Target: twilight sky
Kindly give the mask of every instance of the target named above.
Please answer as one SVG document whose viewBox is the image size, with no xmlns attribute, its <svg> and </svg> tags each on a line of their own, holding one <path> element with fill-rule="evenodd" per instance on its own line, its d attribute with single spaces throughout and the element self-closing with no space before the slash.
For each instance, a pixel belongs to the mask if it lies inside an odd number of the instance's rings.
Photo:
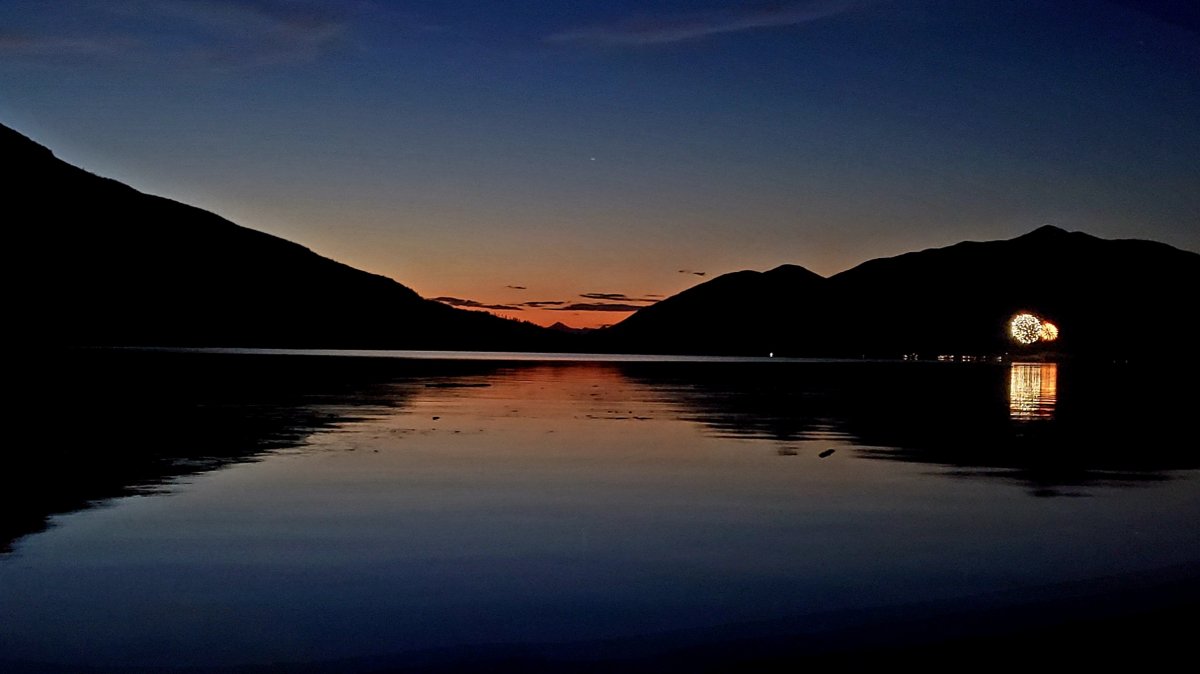
<svg viewBox="0 0 1200 674">
<path fill-rule="evenodd" d="M 69 163 L 306 245 L 321 254 L 396 279 L 424 295 L 513 308 L 496 312 L 537 322 L 590 326 L 618 322 L 632 308 L 724 272 L 794 263 L 828 276 L 867 259 L 970 239 L 1010 238 L 1047 223 L 1109 237 L 1152 238 L 1200 251 L 1200 11 L 1195 0 L 809 0 L 764 2 L 584 0 L 467 1 L 303 0 L 0 0 L 0 121 L 50 147 Z"/>
</svg>

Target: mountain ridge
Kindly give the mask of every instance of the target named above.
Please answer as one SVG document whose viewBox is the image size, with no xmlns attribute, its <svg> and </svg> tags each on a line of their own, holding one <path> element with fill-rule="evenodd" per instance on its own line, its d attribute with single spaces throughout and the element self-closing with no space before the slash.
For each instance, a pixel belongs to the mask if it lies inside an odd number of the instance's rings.
<svg viewBox="0 0 1200 674">
<path fill-rule="evenodd" d="M 947 354 L 1032 355 L 1036 352 L 1132 358 L 1164 348 L 1183 353 L 1198 335 L 1196 314 L 1175 299 L 1179 292 L 1200 288 L 1200 255 L 1158 242 L 1138 239 L 1107 239 L 1046 225 L 1015 238 L 989 241 L 968 241 L 866 261 L 827 278 L 814 274 L 800 282 L 772 278 L 772 272 L 735 271 L 702 283 L 635 314 L 606 332 L 618 349 L 644 345 L 653 350 L 751 355 L 787 355 L 891 358 L 921 354 L 930 357 Z M 750 294 L 764 299 L 756 311 L 779 316 L 770 326 L 703 321 L 701 307 L 722 305 L 731 296 Z M 1015 344 L 1007 333 L 1008 322 L 1017 312 L 1032 312 L 1064 329 L 1060 340 L 1030 348 Z M 1139 315 L 1150 317 L 1141 328 L 1133 325 L 1122 330 L 1105 327 Z"/>
<path fill-rule="evenodd" d="M 63 162 L 52 151 L 0 124 L 0 153 L 8 199 L 10 253 L 19 287 L 16 316 L 28 339 L 46 345 L 194 346 L 571 351 L 871 357 L 967 353 L 1030 356 L 1036 351 L 1122 358 L 1158 353 L 1187 353 L 1200 335 L 1190 299 L 1200 284 L 1200 254 L 1141 239 L 1106 239 L 1045 225 L 1012 239 L 964 242 L 866 261 L 826 278 L 794 263 L 763 271 L 743 270 L 717 276 L 637 311 L 615 326 L 594 330 L 554 329 L 449 306 L 423 297 L 400 282 L 322 256 L 300 244 L 238 224 L 194 206 L 151 195 Z M 1060 340 L 1027 348 L 1014 344 L 1007 333 L 1008 320 L 1026 310 L 1058 325 Z"/>
<path fill-rule="evenodd" d="M 366 272 L 318 254 L 300 244 L 237 224 L 200 208 L 150 194 L 61 161 L 52 151 L 0 124 L 0 160 L 5 166 L 11 238 L 20 254 L 14 266 L 27 289 L 18 299 L 18 314 L 32 339 L 40 343 L 72 345 L 240 346 L 356 348 L 564 349 L 564 337 L 539 326 L 441 305 L 388 277 Z"/>
</svg>

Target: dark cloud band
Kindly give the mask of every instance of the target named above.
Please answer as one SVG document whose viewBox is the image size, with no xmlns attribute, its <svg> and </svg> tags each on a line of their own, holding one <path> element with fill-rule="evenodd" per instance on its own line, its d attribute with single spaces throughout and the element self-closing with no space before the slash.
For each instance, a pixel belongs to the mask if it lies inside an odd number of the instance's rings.
<svg viewBox="0 0 1200 674">
<path fill-rule="evenodd" d="M 474 300 L 444 296 L 432 298 L 434 301 L 453 306 L 463 308 L 473 308 L 512 311 L 519 311 L 523 310 L 520 306 L 510 305 L 482 303 Z"/>
</svg>

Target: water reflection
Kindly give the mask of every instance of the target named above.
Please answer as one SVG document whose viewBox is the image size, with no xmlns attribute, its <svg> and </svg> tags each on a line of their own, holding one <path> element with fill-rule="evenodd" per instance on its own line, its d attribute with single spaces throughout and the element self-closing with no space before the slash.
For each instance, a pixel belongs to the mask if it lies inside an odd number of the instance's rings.
<svg viewBox="0 0 1200 674">
<path fill-rule="evenodd" d="M 14 540 L 45 529 L 51 515 L 81 510 L 116 497 L 154 492 L 170 481 L 237 463 L 257 460 L 268 452 L 302 446 L 313 433 L 402 409 L 426 386 L 494 373 L 496 365 L 474 362 L 430 363 L 344 358 L 305 357 L 302 363 L 290 358 L 162 352 L 83 351 L 60 354 L 25 392 L 29 407 L 18 416 L 34 440 L 24 446 L 10 446 L 0 458 L 0 555 L 11 551 Z"/>
<path fill-rule="evenodd" d="M 434 399 L 508 396 L 504 417 L 536 429 L 549 405 L 583 420 L 637 422 L 665 416 L 699 427 L 709 437 L 765 443 L 765 453 L 786 457 L 814 455 L 831 444 L 846 447 L 838 456 L 927 464 L 945 469 L 938 474 L 1015 482 L 1037 495 L 1075 494 L 1085 487 L 1146 483 L 1167 479 L 1174 470 L 1200 467 L 1188 425 L 1196 400 L 1195 390 L 1167 380 L 1166 372 L 1017 363 L 1010 366 L 862 363 L 512 363 L 204 354 L 103 352 L 63 356 L 28 397 L 34 408 L 21 416 L 27 428 L 41 432 L 41 442 L 5 453 L 0 488 L 5 502 L 0 518 L 0 553 L 19 537 L 45 528 L 49 515 L 82 509 L 105 499 L 155 490 L 165 482 L 239 462 L 258 460 L 266 452 L 303 446 L 311 434 L 367 418 L 396 414 Z M 687 446 L 693 438 L 683 425 L 654 440 Z M 503 382 L 502 393 L 486 388 Z"/>
<path fill-rule="evenodd" d="M 1095 643 L 1096 598 L 1122 619 L 1113 631 L 1141 655 L 1173 625 L 1188 626 L 1198 597 L 1163 585 L 1164 567 L 1196 587 L 1200 515 L 1193 480 L 1166 480 L 1174 469 L 1198 466 L 1185 426 L 1196 395 L 1171 393 L 1160 373 L 1058 366 L 1055 415 L 1035 423 L 1011 416 L 1009 366 L 857 363 L 499 363 L 212 354 L 99 354 L 67 360 L 35 397 L 42 415 L 20 421 L 43 432 L 44 443 L 24 453 L 7 452 L 1 476 L 16 513 L 42 525 L 47 515 L 189 476 L 160 496 L 110 500 L 112 507 L 61 518 L 53 530 L 26 539 L 0 563 L 0 671 L 13 671 L 11 661 L 109 667 L 95 671 L 161 671 L 161 666 L 236 669 L 248 663 L 318 664 L 302 671 L 430 671 L 500 643 L 515 649 L 484 653 L 516 671 L 562 671 L 549 656 L 595 665 L 580 671 L 605 671 L 665 653 L 669 665 L 631 670 L 736 669 L 720 663 L 760 653 L 863 652 L 894 644 L 937 643 L 969 626 L 1012 649 L 1013 626 L 1080 625 L 1080 651 Z M 1090 501 L 1024 499 L 1022 491 L 1059 494 L 1156 481 L 1155 489 L 1113 489 Z M 1157 590 L 1110 579 L 1143 571 Z M 1164 605 L 1185 609 L 1145 626 L 1144 618 Z M 985 652 L 975 641 L 956 663 Z"/>
<path fill-rule="evenodd" d="M 1018 420 L 1036 420 L 1053 418 L 1057 399 L 1057 363 L 1012 363 L 1010 367 L 1009 386 L 1009 406 L 1011 418 Z"/>
<path fill-rule="evenodd" d="M 988 364 L 954 365 L 910 363 L 808 363 L 782 367 L 752 364 L 704 367 L 623 365 L 625 374 L 674 402 L 680 418 L 700 423 L 708 433 L 720 437 L 773 440 L 780 455 L 794 455 L 795 443 L 815 441 L 853 444 L 855 457 L 925 464 L 942 468 L 940 475 L 1012 482 L 1039 496 L 1080 495 L 1095 487 L 1146 484 L 1168 479 L 1172 471 L 1200 467 L 1200 454 L 1192 449 L 1190 415 L 1197 398 L 1195 389 L 1177 387 L 1176 378 L 1192 379 L 1178 372 L 1099 365 L 1020 364 L 1013 367 Z"/>
</svg>

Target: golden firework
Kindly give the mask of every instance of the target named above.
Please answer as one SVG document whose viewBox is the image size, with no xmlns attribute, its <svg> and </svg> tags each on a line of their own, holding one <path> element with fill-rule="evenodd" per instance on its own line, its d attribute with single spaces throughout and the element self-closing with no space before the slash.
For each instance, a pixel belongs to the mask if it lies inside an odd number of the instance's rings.
<svg viewBox="0 0 1200 674">
<path fill-rule="evenodd" d="M 1059 332 L 1057 326 L 1047 321 L 1042 321 L 1038 335 L 1038 338 L 1042 341 L 1053 341 L 1057 339 Z"/>
</svg>

